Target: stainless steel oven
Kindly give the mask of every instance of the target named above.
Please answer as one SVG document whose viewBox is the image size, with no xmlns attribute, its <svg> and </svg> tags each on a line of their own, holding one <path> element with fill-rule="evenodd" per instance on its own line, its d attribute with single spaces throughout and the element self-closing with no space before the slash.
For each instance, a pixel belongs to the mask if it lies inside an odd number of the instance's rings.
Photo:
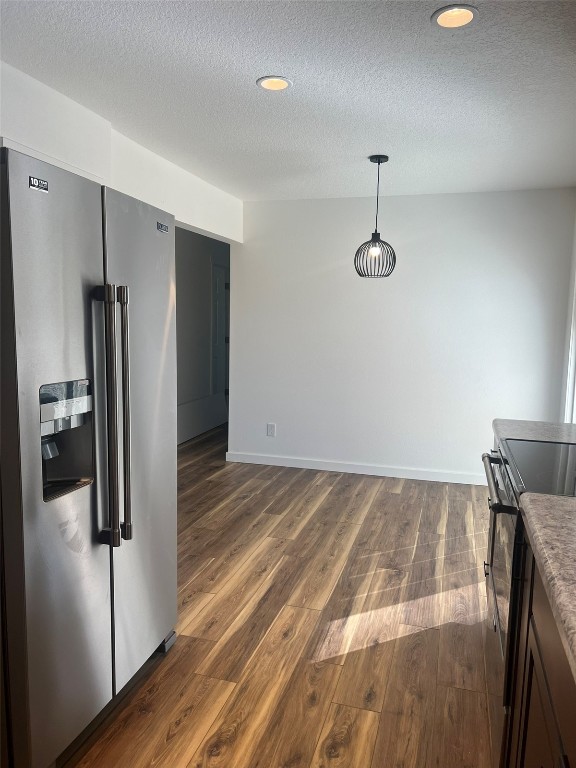
<svg viewBox="0 0 576 768">
<path fill-rule="evenodd" d="M 515 618 L 519 609 L 523 544 L 523 535 L 518 501 L 508 473 L 506 456 L 500 451 L 495 450 L 482 456 L 488 484 L 490 516 L 487 558 L 484 564 L 488 609 L 488 626 L 485 647 L 485 656 L 489 693 L 499 697 L 501 705 L 495 716 L 492 726 L 493 754 L 493 766 L 501 765 L 501 736 L 506 730 L 506 721 L 510 714 L 512 687 L 511 671 L 514 667 L 512 660 L 515 650 L 515 639 L 511 630 L 516 624 Z"/>
<path fill-rule="evenodd" d="M 518 617 L 522 596 L 522 576 L 524 551 L 524 531 L 520 509 L 522 494 L 526 492 L 566 496 L 576 496 L 576 426 L 543 424 L 495 420 L 496 448 L 482 457 L 488 484 L 490 515 L 489 538 L 485 569 L 488 606 L 488 623 L 484 646 L 488 692 L 501 702 L 501 706 L 491 708 L 491 731 L 493 750 L 492 768 L 505 767 L 508 735 L 507 721 L 511 714 L 513 683 L 512 677 L 518 650 Z M 532 439 L 533 434 L 548 436 L 548 439 Z M 555 441 L 553 437 L 564 438 Z"/>
</svg>

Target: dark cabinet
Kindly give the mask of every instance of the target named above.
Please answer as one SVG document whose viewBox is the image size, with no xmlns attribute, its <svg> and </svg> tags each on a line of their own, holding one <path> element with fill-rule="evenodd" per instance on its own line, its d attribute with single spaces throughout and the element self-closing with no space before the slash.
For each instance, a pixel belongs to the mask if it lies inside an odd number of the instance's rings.
<svg viewBox="0 0 576 768">
<path fill-rule="evenodd" d="M 516 638 L 515 668 L 512 672 L 513 687 L 511 712 L 505 737 L 504 768 L 576 768 L 576 685 L 551 607 L 548 599 L 530 547 L 527 541 L 522 575 L 523 585 L 520 614 L 515 628 Z"/>
<path fill-rule="evenodd" d="M 525 768 L 560 768 L 563 764 L 563 751 L 556 724 L 547 684 L 537 643 L 532 625 L 529 629 L 525 676 L 526 697 L 525 702 L 525 711 L 522 736 L 523 746 L 521 764 Z"/>
</svg>

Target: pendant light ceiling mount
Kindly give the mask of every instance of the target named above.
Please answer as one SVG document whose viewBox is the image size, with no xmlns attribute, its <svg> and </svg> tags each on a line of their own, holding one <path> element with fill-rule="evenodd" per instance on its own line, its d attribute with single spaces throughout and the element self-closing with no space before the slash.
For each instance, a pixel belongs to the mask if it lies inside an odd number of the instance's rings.
<svg viewBox="0 0 576 768">
<path fill-rule="evenodd" d="M 370 162 L 378 164 L 378 170 L 376 209 L 375 229 L 370 240 L 365 242 L 357 249 L 354 260 L 355 269 L 360 277 L 388 277 L 395 268 L 396 256 L 392 247 L 380 238 L 378 230 L 379 190 L 380 180 L 380 165 L 389 161 L 389 156 L 382 154 L 369 155 Z"/>
</svg>

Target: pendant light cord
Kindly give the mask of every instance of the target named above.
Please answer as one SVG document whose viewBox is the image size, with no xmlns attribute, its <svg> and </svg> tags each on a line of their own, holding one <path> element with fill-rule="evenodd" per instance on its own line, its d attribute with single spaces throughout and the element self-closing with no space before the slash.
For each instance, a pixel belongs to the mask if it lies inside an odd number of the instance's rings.
<svg viewBox="0 0 576 768">
<path fill-rule="evenodd" d="M 378 162 L 377 183 L 377 197 L 376 210 L 375 229 L 376 233 L 378 230 L 378 220 L 379 198 L 379 194 L 380 172 L 380 161 Z"/>
</svg>

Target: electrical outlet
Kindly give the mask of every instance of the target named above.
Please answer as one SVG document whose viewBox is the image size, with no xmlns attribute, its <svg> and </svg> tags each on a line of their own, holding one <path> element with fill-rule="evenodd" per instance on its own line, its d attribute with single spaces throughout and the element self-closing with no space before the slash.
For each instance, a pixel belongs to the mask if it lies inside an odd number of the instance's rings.
<svg viewBox="0 0 576 768">
<path fill-rule="evenodd" d="M 266 428 L 266 435 L 270 437 L 275 437 L 276 435 L 276 424 L 274 423 L 267 423 Z"/>
</svg>

